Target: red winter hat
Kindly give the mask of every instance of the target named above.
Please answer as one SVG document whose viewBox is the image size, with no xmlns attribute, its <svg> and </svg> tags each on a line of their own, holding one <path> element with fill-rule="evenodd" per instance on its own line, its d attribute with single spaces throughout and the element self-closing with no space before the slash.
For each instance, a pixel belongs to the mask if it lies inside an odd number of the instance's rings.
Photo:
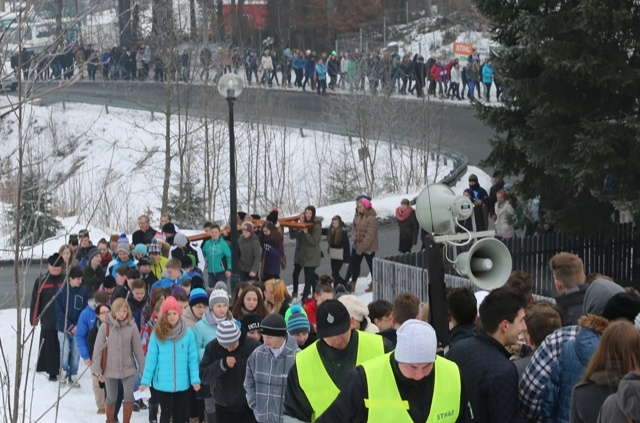
<svg viewBox="0 0 640 423">
<path fill-rule="evenodd" d="M 163 315 L 167 312 L 171 310 L 175 311 L 180 315 L 178 316 L 182 316 L 182 308 L 176 299 L 172 296 L 168 296 L 164 301 L 162 305 L 161 311 L 161 315 Z"/>
</svg>

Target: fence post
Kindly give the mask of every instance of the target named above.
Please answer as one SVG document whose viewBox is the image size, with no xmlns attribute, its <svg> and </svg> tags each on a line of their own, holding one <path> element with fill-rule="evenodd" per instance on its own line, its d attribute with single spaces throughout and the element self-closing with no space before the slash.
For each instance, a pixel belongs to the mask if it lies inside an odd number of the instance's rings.
<svg viewBox="0 0 640 423">
<path fill-rule="evenodd" d="M 446 289 L 444 277 L 443 245 L 432 242 L 427 248 L 428 252 L 427 267 L 429 279 L 428 291 L 429 293 L 429 301 L 431 309 L 432 323 L 437 336 L 439 347 L 443 348 L 449 344 L 450 334 L 448 320 L 448 313 L 446 297 Z"/>
</svg>

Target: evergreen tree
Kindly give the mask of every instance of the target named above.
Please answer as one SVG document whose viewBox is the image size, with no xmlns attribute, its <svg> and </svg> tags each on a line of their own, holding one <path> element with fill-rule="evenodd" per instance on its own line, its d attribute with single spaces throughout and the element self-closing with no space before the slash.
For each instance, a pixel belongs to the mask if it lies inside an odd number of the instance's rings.
<svg viewBox="0 0 640 423">
<path fill-rule="evenodd" d="M 47 238 L 54 236 L 63 228 L 61 223 L 53 217 L 51 192 L 47 191 L 46 180 L 34 172 L 30 172 L 24 176 L 20 226 L 20 243 L 23 245 L 33 245 L 43 241 Z M 18 209 L 15 205 L 7 211 L 10 222 L 16 222 Z"/>
<path fill-rule="evenodd" d="M 491 141 L 492 151 L 483 164 L 520 178 L 519 191 L 526 198 L 540 197 L 541 207 L 546 210 L 545 219 L 560 228 L 575 233 L 586 233 L 610 227 L 613 207 L 628 207 L 636 212 L 640 203 L 640 180 L 637 164 L 640 160 L 640 127 L 638 118 L 640 91 L 640 8 L 634 0 L 591 0 L 506 2 L 493 0 L 474 0 L 480 11 L 492 22 L 494 39 L 503 47 L 494 61 L 496 76 L 509 90 L 501 107 L 477 106 L 480 118 L 498 133 Z"/>
<path fill-rule="evenodd" d="M 205 220 L 205 210 L 206 204 L 204 196 L 204 190 L 198 187 L 199 181 L 186 178 L 181 187 L 175 186 L 169 198 L 168 205 L 169 212 L 173 217 L 173 221 L 181 228 L 200 228 Z"/>
</svg>

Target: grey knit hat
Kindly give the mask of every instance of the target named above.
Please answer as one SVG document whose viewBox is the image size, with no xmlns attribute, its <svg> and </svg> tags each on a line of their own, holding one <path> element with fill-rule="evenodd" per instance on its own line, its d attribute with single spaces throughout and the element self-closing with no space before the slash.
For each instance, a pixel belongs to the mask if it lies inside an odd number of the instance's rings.
<svg viewBox="0 0 640 423">
<path fill-rule="evenodd" d="M 240 338 L 241 332 L 237 325 L 233 321 L 229 320 L 221 321 L 217 326 L 217 340 L 220 346 L 225 347 L 229 347 L 235 344 Z"/>
<path fill-rule="evenodd" d="M 223 303 L 229 306 L 229 297 L 228 293 L 226 289 L 226 284 L 220 280 L 215 286 L 209 297 L 209 307 L 212 308 L 215 304 L 219 303 Z"/>
</svg>

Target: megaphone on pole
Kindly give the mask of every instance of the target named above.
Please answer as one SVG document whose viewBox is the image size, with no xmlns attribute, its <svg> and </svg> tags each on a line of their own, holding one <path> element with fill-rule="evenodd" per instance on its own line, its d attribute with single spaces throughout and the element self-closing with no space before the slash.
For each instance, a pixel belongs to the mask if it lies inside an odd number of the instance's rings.
<svg viewBox="0 0 640 423">
<path fill-rule="evenodd" d="M 470 199 L 464 196 L 458 196 L 447 186 L 443 184 L 432 184 L 424 188 L 417 198 L 415 210 L 417 219 L 422 228 L 427 231 L 434 234 L 450 234 L 454 232 L 454 220 L 459 218 L 463 220 L 469 218 L 473 213 L 473 205 Z"/>
<path fill-rule="evenodd" d="M 475 242 L 468 252 L 460 253 L 454 265 L 455 270 L 462 276 L 468 277 L 475 285 L 481 289 L 489 291 L 501 287 L 507 281 L 512 269 L 512 261 L 510 253 L 506 246 L 501 242 L 492 238 L 484 238 Z"/>
</svg>

